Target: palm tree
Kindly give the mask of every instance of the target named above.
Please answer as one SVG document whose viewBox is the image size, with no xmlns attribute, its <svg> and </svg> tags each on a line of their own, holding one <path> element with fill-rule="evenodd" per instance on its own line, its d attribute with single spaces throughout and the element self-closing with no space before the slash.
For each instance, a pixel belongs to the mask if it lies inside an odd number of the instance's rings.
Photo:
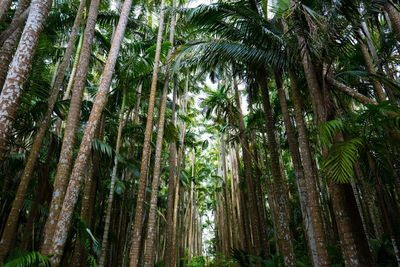
<svg viewBox="0 0 400 267">
<path fill-rule="evenodd" d="M 24 85 L 30 70 L 37 45 L 47 17 L 49 13 L 52 1 L 42 1 L 34 0 L 31 5 L 30 12 L 26 25 L 24 29 L 16 52 L 11 63 L 0 97 L 0 162 L 3 162 L 4 155 L 7 149 L 11 131 L 16 117 L 19 104 L 21 100 Z M 4 253 L 0 248 L 0 254 L 4 254 Z M 1 259 L 5 255 L 1 255 Z"/>
<path fill-rule="evenodd" d="M 289 227 L 288 209 L 287 205 L 288 201 L 285 191 L 281 172 L 276 138 L 275 135 L 275 128 L 272 117 L 272 113 L 268 89 L 265 79 L 265 72 L 259 73 L 258 81 L 261 87 L 266 126 L 271 164 L 271 171 L 274 182 L 274 190 L 275 198 L 277 202 L 278 222 L 277 228 L 280 245 L 284 259 L 285 266 L 295 266 L 296 264 L 291 233 Z"/>
<path fill-rule="evenodd" d="M 2 44 L 2 48 L 0 51 L 0 61 L 4 63 L 0 65 L 0 88 L 3 88 L 4 83 L 6 78 L 10 63 L 13 57 L 14 51 L 17 46 L 22 30 L 19 28 L 12 32 L 12 33 L 9 37 L 5 38 L 4 42 Z M 30 0 L 23 0 L 18 2 L 18 6 L 14 14 L 13 19 L 11 24 L 17 23 L 16 22 L 22 13 L 27 10 L 30 4 Z M 1 14 L 2 10 L 0 8 L 0 22 L 1 20 Z"/>
<path fill-rule="evenodd" d="M 292 98 L 294 106 L 295 118 L 297 128 L 301 154 L 305 180 L 306 184 L 308 203 L 307 203 L 310 211 L 311 223 L 315 237 L 314 238 L 317 252 L 320 256 L 314 262 L 315 266 L 329 264 L 329 258 L 327 258 L 327 239 L 324 232 L 321 211 L 321 206 L 319 203 L 318 193 L 316 187 L 312 160 L 312 156 L 310 148 L 309 140 L 303 116 L 302 108 L 295 78 L 293 73 L 289 69 L 289 73 L 291 85 Z M 281 91 L 280 93 L 280 98 L 284 97 Z"/>
<path fill-rule="evenodd" d="M 132 234 L 132 242 L 129 256 L 130 260 L 130 267 L 138 266 L 139 255 L 139 251 L 141 243 L 141 234 L 143 225 L 142 225 L 144 210 L 144 203 L 147 171 L 147 167 L 149 163 L 150 151 L 150 142 L 153 124 L 154 106 L 158 74 L 163 29 L 164 25 L 164 16 L 165 0 L 162 0 L 160 9 L 159 20 L 159 28 L 157 37 L 156 50 L 154 62 L 154 67 L 148 105 L 147 119 L 141 164 L 139 182 L 139 186 L 137 196 L 137 201 L 135 214 L 134 227 Z"/>
<path fill-rule="evenodd" d="M 144 259 L 145 266 L 154 266 L 154 252 L 155 232 L 154 230 L 156 226 L 156 212 L 158 196 L 158 190 L 160 182 L 161 168 L 161 156 L 163 145 L 163 140 L 165 120 L 165 116 L 167 97 L 168 90 L 169 84 L 172 55 L 174 50 L 175 21 L 176 11 L 176 0 L 173 0 L 172 5 L 171 19 L 170 26 L 170 32 L 169 41 L 172 45 L 168 53 L 167 61 L 167 65 L 164 82 L 164 86 L 163 90 L 160 110 L 157 136 L 156 143 L 155 160 L 155 164 L 153 168 L 153 175 L 152 188 L 150 200 L 149 220 L 148 221 L 146 240 L 146 251 Z"/>
<path fill-rule="evenodd" d="M 113 199 L 115 188 L 116 177 L 117 173 L 118 161 L 117 154 L 114 158 L 114 166 L 112 172 L 111 178 L 110 189 L 107 204 L 103 237 L 102 241 L 100 258 L 99 262 L 99 266 L 104 266 L 105 262 L 106 255 L 106 251 L 108 244 L 108 237 L 110 225 L 111 214 Z M 116 154 L 119 153 L 122 141 L 122 134 L 124 119 L 125 112 L 126 94 L 126 88 L 124 88 L 122 104 L 121 105 L 119 120 L 119 124 L 116 144 L 115 151 Z"/>
<path fill-rule="evenodd" d="M 83 173 L 90 153 L 90 148 L 94 137 L 94 133 L 98 123 L 107 98 L 107 94 L 110 87 L 112 77 L 121 45 L 125 32 L 133 0 L 125 0 L 123 6 L 117 28 L 115 31 L 113 40 L 101 80 L 85 131 L 79 150 L 71 176 L 71 178 L 65 196 L 62 207 L 52 241 L 51 253 L 55 254 L 52 260 L 56 266 L 60 264 L 63 248 L 64 248 L 74 207 L 78 199 L 78 194 L 82 180 Z M 94 9 L 97 11 L 98 3 Z M 84 47 L 82 53 L 85 52 Z"/>
<path fill-rule="evenodd" d="M 79 120 L 80 111 L 82 102 L 83 92 L 84 91 L 89 64 L 89 60 L 92 48 L 93 40 L 99 5 L 99 0 L 92 0 L 90 6 L 85 29 L 82 49 L 79 60 L 79 68 L 74 85 L 73 93 L 71 99 L 62 146 L 60 154 L 59 161 L 55 178 L 54 188 L 50 208 L 49 215 L 46 221 L 44 238 L 41 250 L 43 255 L 50 255 L 49 251 L 55 249 L 50 247 L 53 239 L 58 218 L 64 198 L 68 183 L 68 177 L 72 168 L 73 152 Z"/>
<path fill-rule="evenodd" d="M 16 228 L 20 212 L 30 180 L 33 174 L 37 158 L 46 133 L 57 98 L 66 69 L 68 66 L 79 27 L 83 11 L 86 2 L 83 0 L 79 7 L 71 33 L 67 48 L 65 53 L 54 85 L 49 100 L 47 110 L 40 124 L 39 129 L 29 154 L 29 156 L 26 162 L 24 171 L 21 177 L 21 181 L 10 212 L 7 221 L 7 226 L 4 231 L 2 238 L 5 253 L 8 253 L 11 244 L 12 238 Z"/>
</svg>

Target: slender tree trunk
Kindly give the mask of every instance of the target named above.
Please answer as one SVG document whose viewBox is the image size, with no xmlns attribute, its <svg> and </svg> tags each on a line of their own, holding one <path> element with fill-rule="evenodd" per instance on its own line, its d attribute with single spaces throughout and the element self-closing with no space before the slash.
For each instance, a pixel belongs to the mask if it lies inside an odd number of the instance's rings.
<svg viewBox="0 0 400 267">
<path fill-rule="evenodd" d="M 99 0 L 92 0 L 90 6 L 82 47 L 82 50 L 79 61 L 79 68 L 75 82 L 74 89 L 70 104 L 65 131 L 55 178 L 53 194 L 48 217 L 46 222 L 44 239 L 41 251 L 43 255 L 49 255 L 50 247 L 58 219 L 58 216 L 62 207 L 64 198 L 68 183 L 68 176 L 70 175 L 73 159 L 73 153 L 78 126 L 83 94 L 85 86 L 93 40 L 94 33 L 97 17 L 99 4 Z"/>
<path fill-rule="evenodd" d="M 46 161 L 41 167 L 41 171 L 39 174 L 38 185 L 39 187 L 35 196 L 34 202 L 29 212 L 28 220 L 25 226 L 24 232 L 22 236 L 21 242 L 19 246 L 20 250 L 25 251 L 28 247 L 28 243 L 31 239 L 31 232 L 34 226 L 34 222 L 38 211 L 39 205 L 45 201 L 52 192 L 48 190 L 49 186 L 49 177 L 50 165 L 53 154 L 55 147 L 55 141 L 52 137 L 50 143 L 48 150 Z M 33 235 L 32 239 L 34 239 Z"/>
<path fill-rule="evenodd" d="M 249 144 L 245 131 L 245 126 L 242 112 L 240 102 L 238 87 L 236 80 L 233 80 L 234 91 L 238 112 L 239 110 L 239 116 L 240 140 L 242 144 L 243 155 L 243 159 L 245 172 L 246 184 L 248 192 L 249 204 L 249 209 L 252 229 L 253 245 L 257 253 L 262 248 L 261 244 L 260 227 L 261 226 L 258 212 L 258 208 L 255 187 L 254 187 L 252 171 L 252 164 L 250 151 Z"/>
<path fill-rule="evenodd" d="M 184 120 L 181 125 L 180 134 L 181 132 L 180 141 L 180 145 L 178 153 L 177 162 L 177 169 L 175 183 L 175 190 L 174 188 L 175 194 L 174 198 L 173 219 L 173 242 L 172 253 L 174 258 L 173 262 L 176 263 L 179 257 L 178 252 L 179 254 L 179 239 L 178 234 L 179 230 L 178 226 L 179 220 L 178 222 L 179 209 L 180 189 L 180 177 L 182 165 L 184 164 L 185 155 L 184 152 L 184 143 L 186 128 L 186 123 Z M 187 114 L 186 113 L 187 103 L 187 95 L 189 84 L 189 77 L 190 76 L 186 75 L 186 80 L 183 98 L 182 99 L 182 103 L 183 101 L 182 107 L 183 115 Z"/>
<path fill-rule="evenodd" d="M 241 220 L 243 227 L 243 234 L 244 232 L 243 238 L 244 248 L 247 249 L 248 253 L 252 253 L 252 239 L 250 226 L 248 212 L 249 214 L 249 210 L 247 208 L 245 195 L 242 189 L 240 189 L 239 192 L 239 196 L 240 200 L 239 202 L 240 206 Z M 237 144 L 235 144 L 235 155 L 238 175 L 237 180 L 238 185 L 242 180 L 243 182 L 243 178 L 240 178 L 241 174 L 241 166 L 239 153 L 239 149 Z"/>
<path fill-rule="evenodd" d="M 274 180 L 275 198 L 277 202 L 278 223 L 277 227 L 280 246 L 284 261 L 285 266 L 296 266 L 294 251 L 292 241 L 292 235 L 289 226 L 289 213 L 288 202 L 285 187 L 280 168 L 280 164 L 275 132 L 275 126 L 272 117 L 272 113 L 270 104 L 268 88 L 265 79 L 265 72 L 260 74 L 259 82 L 261 87 L 266 123 L 266 130 L 268 139 L 269 151 L 271 162 L 271 172 Z"/>
<path fill-rule="evenodd" d="M 93 222 L 94 224 L 93 218 L 96 196 L 96 192 L 98 181 L 98 173 L 95 168 L 100 164 L 99 158 L 99 154 L 92 152 L 90 159 L 90 161 L 86 178 L 85 185 L 83 193 L 81 206 L 80 217 L 87 223 L 87 227 L 93 232 L 94 231 Z M 72 266 L 86 266 L 87 259 L 87 255 L 86 250 L 82 242 L 78 237 L 75 242 L 74 250 L 72 256 Z M 100 123 L 96 129 L 95 137 L 100 140 L 104 140 L 105 122 L 105 118 L 106 117 L 102 116 Z"/>
<path fill-rule="evenodd" d="M 145 266 L 153 266 L 154 247 L 155 235 L 156 212 L 158 196 L 158 188 L 160 183 L 161 167 L 160 169 L 162 147 L 163 141 L 165 119 L 166 103 L 169 85 L 171 64 L 172 56 L 174 49 L 175 20 L 176 4 L 176 0 L 173 0 L 172 6 L 172 10 L 170 26 L 170 32 L 169 41 L 172 46 L 169 51 L 167 59 L 168 64 L 166 70 L 160 112 L 156 144 L 155 163 L 153 171 L 153 181 L 151 195 L 149 215 L 148 229 L 146 239 Z"/>
<path fill-rule="evenodd" d="M 38 155 L 46 133 L 57 98 L 64 74 L 69 62 L 73 47 L 75 42 L 76 36 L 83 10 L 85 1 L 82 1 L 75 20 L 74 26 L 72 30 L 68 46 L 62 62 L 49 99 L 49 103 L 45 115 L 44 115 L 40 124 L 38 133 L 37 133 L 26 163 L 24 171 L 21 177 L 21 180 L 16 197 L 13 203 L 12 209 L 9 215 L 6 231 L 4 233 L 3 238 L 6 240 L 8 235 L 13 235 L 18 220 L 19 214 L 30 180 L 33 175 L 34 169 Z M 3 241 L 7 244 L 8 241 Z"/>
<path fill-rule="evenodd" d="M 169 172 L 168 193 L 167 214 L 166 237 L 166 247 L 170 249 L 165 250 L 165 267 L 174 267 L 176 263 L 174 261 L 173 249 L 174 231 L 175 225 L 173 224 L 174 218 L 173 219 L 174 211 L 175 184 L 177 183 L 175 170 L 176 166 L 176 158 L 177 154 L 176 149 L 176 142 L 170 142 L 169 155 L 170 159 L 169 166 Z M 176 128 L 176 107 L 177 93 L 178 85 L 176 80 L 174 80 L 173 100 L 172 105 L 172 123 Z"/>
<path fill-rule="evenodd" d="M 313 228 L 317 255 L 318 257 L 317 261 L 312 262 L 314 266 L 321 266 L 330 265 L 330 261 L 327 249 L 327 239 L 325 235 L 321 211 L 322 208 L 319 202 L 319 198 L 314 175 L 312 157 L 307 131 L 302 112 L 301 102 L 299 96 L 296 82 L 293 73 L 289 71 L 292 93 L 292 97 L 294 105 L 296 123 L 299 136 L 299 141 L 304 173 L 304 177 L 306 182 L 308 205 L 310 213 L 311 224 Z M 283 92 L 280 92 L 280 98 L 284 97 Z"/>
<path fill-rule="evenodd" d="M 162 96 L 162 101 L 161 105 L 156 144 L 155 159 L 155 163 L 153 171 L 153 176 L 151 196 L 150 203 L 149 218 L 148 222 L 146 239 L 144 263 L 145 266 L 153 266 L 154 248 L 155 231 L 157 202 L 158 198 L 158 189 L 160 181 L 161 169 L 161 157 L 163 138 L 164 133 L 165 115 L 168 86 L 168 82 L 166 79 Z"/>
<path fill-rule="evenodd" d="M 357 175 L 358 180 L 363 199 L 365 199 L 365 203 L 369 212 L 373 226 L 375 235 L 375 238 L 380 241 L 384 232 L 382 225 L 383 225 L 380 218 L 379 213 L 375 204 L 376 193 L 374 193 L 374 190 L 368 186 L 368 184 L 365 179 L 365 177 L 358 163 L 356 163 L 354 168 Z"/>
<path fill-rule="evenodd" d="M 376 74 L 376 71 L 371 58 L 369 52 L 362 39 L 360 38 L 358 39 L 359 43 L 360 49 L 363 55 L 364 59 L 368 72 L 369 72 L 374 75 Z M 372 79 L 371 83 L 372 82 L 376 100 L 377 98 L 378 102 L 386 101 L 386 97 L 381 84 L 380 82 L 373 78 Z"/>
<path fill-rule="evenodd" d="M 221 140 L 221 158 L 223 170 L 224 184 L 225 182 L 224 189 L 224 196 L 225 212 L 226 212 L 225 216 L 226 224 L 225 226 L 227 230 L 227 240 L 225 240 L 228 246 L 227 252 L 227 256 L 229 256 L 229 249 L 233 247 L 232 241 L 231 224 L 231 209 L 232 211 L 230 196 L 228 188 L 228 174 L 227 170 L 226 161 L 225 143 L 223 134 L 222 133 Z"/>
<path fill-rule="evenodd" d="M 147 119 L 146 126 L 141 165 L 141 170 L 139 180 L 139 186 L 137 198 L 136 212 L 135 217 L 130 254 L 130 267 L 138 266 L 140 243 L 141 245 L 142 222 L 144 210 L 145 187 L 146 185 L 145 180 L 147 173 L 146 169 L 149 161 L 150 153 L 150 142 L 153 124 L 154 106 L 158 73 L 162 38 L 164 19 L 165 0 L 162 0 L 160 13 L 158 34 L 157 38 L 156 51 L 155 57 L 153 74 L 148 107 Z"/>
<path fill-rule="evenodd" d="M 0 97 L 0 163 L 3 163 L 4 154 L 6 153 L 10 136 L 22 96 L 24 85 L 27 79 L 32 65 L 35 52 L 37 45 L 51 6 L 52 2 L 51 0 L 42 1 L 40 0 L 33 0 L 30 8 L 31 10 L 24 29 L 16 52 L 11 64 L 2 89 Z M 1 248 L 4 243 L 0 241 L 0 262 L 4 261 L 4 250 Z"/>
<path fill-rule="evenodd" d="M 83 38 L 84 36 L 83 32 L 84 28 L 82 30 L 77 48 L 75 54 L 73 66 L 69 77 L 68 84 L 63 96 L 62 100 L 64 101 L 70 98 L 70 94 L 77 71 L 78 67 L 79 60 L 83 42 Z M 59 136 L 61 136 L 61 132 L 62 120 L 60 117 L 58 117 L 55 125 L 55 129 L 54 132 Z"/>
<path fill-rule="evenodd" d="M 90 151 L 94 136 L 95 130 L 97 126 L 106 101 L 108 91 L 110 87 L 111 81 L 118 55 L 125 31 L 133 0 L 125 0 L 114 36 L 108 57 L 102 74 L 100 83 L 83 137 L 75 163 L 62 207 L 52 241 L 52 248 L 51 252 L 55 255 L 51 258 L 57 267 L 60 261 L 67 236 L 71 220 L 74 207 L 77 201 L 81 182 L 84 171 Z M 94 9 L 97 11 L 98 7 L 98 1 Z"/>
<path fill-rule="evenodd" d="M 243 230 L 242 226 L 241 228 L 240 226 L 241 224 L 239 218 L 240 218 L 239 214 L 238 195 L 237 189 L 236 186 L 236 181 L 237 177 L 236 170 L 235 161 L 233 153 L 233 149 L 230 145 L 229 148 L 230 167 L 231 179 L 231 196 L 232 203 L 231 201 L 232 211 L 232 220 L 233 228 L 232 226 L 233 238 L 233 247 L 237 249 L 244 249 L 242 242 Z"/>
<path fill-rule="evenodd" d="M 392 0 L 390 0 L 384 5 L 384 9 L 387 13 L 390 19 L 391 24 L 394 32 L 399 42 L 400 40 L 400 17 L 399 13 Z"/>
<path fill-rule="evenodd" d="M 400 266 L 400 253 L 399 248 L 396 242 L 396 237 L 388 212 L 383 195 L 383 190 L 382 185 L 379 178 L 376 173 L 375 166 L 372 159 L 371 153 L 367 150 L 366 152 L 368 163 L 374 178 L 377 193 L 379 200 L 378 199 L 381 209 L 382 209 L 385 222 L 387 229 L 389 233 L 391 242 L 393 247 L 398 266 Z"/>
<path fill-rule="evenodd" d="M 110 189 L 108 197 L 106 213 L 105 218 L 104 230 L 101 248 L 99 263 L 99 267 L 103 267 L 105 263 L 106 254 L 106 250 L 108 245 L 108 238 L 110 223 L 113 200 L 114 190 L 117 172 L 118 164 L 118 158 L 115 154 L 114 160 L 114 164 L 111 178 Z M 123 126 L 125 109 L 126 97 L 126 87 L 123 93 L 123 98 L 120 113 L 119 124 L 116 145 L 115 151 L 118 155 L 121 145 L 122 141 L 121 142 Z"/>
<path fill-rule="evenodd" d="M 26 8 L 22 14 L 19 17 L 12 21 L 12 22 L 7 29 L 2 32 L 0 36 L 0 46 L 2 46 L 5 41 L 18 29 L 22 28 L 29 14 L 29 8 Z"/>
</svg>

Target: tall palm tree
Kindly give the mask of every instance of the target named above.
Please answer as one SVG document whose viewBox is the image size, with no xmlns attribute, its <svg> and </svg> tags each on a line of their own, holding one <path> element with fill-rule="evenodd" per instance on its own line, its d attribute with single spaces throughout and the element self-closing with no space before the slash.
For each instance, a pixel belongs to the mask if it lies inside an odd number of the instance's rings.
<svg viewBox="0 0 400 267">
<path fill-rule="evenodd" d="M 176 142 L 174 141 L 170 143 L 169 152 L 169 171 L 168 178 L 169 176 L 168 185 L 168 198 L 166 220 L 167 218 L 166 241 L 166 247 L 170 248 L 174 248 L 174 230 L 175 226 L 174 221 L 174 208 L 175 188 L 177 183 L 175 169 L 176 171 L 177 159 Z M 176 109 L 177 93 L 178 85 L 175 76 L 174 83 L 173 92 L 172 109 L 172 116 L 171 120 L 174 126 L 177 127 L 176 118 Z M 165 266 L 170 267 L 175 267 L 174 256 L 174 249 L 170 249 L 165 252 Z"/>
<path fill-rule="evenodd" d="M 154 67 L 149 99 L 144 143 L 141 164 L 138 190 L 134 224 L 134 228 L 132 232 L 132 242 L 129 256 L 130 260 L 130 267 L 138 266 L 139 253 L 142 237 L 141 237 L 144 208 L 146 181 L 147 171 L 147 167 L 149 163 L 150 151 L 150 142 L 153 124 L 155 98 L 160 58 L 162 37 L 164 24 L 164 18 L 165 0 L 162 0 L 160 9 L 159 20 L 159 27 L 157 37 L 156 50 L 154 62 Z"/>
<path fill-rule="evenodd" d="M 58 218 L 64 198 L 68 183 L 68 177 L 72 168 L 73 152 L 78 126 L 83 94 L 86 82 L 86 77 L 88 70 L 94 35 L 95 27 L 97 19 L 99 4 L 99 0 L 92 0 L 91 2 L 87 19 L 82 48 L 79 60 L 79 68 L 74 85 L 74 88 L 70 103 L 64 136 L 56 173 L 53 194 L 48 217 L 46 221 L 44 238 L 41 250 L 43 255 L 50 255 L 49 251 L 54 249 L 50 247 L 53 239 Z"/>
<path fill-rule="evenodd" d="M 3 162 L 4 154 L 6 153 L 11 132 L 17 113 L 23 92 L 23 88 L 30 70 L 37 45 L 47 17 L 49 13 L 52 1 L 41 1 L 35 0 L 31 2 L 30 13 L 25 26 L 16 52 L 11 63 L 0 97 L 0 162 Z M 4 254 L 4 252 L 0 252 L 0 254 Z"/>
<path fill-rule="evenodd" d="M 6 38 L 2 44 L 2 47 L 0 51 L 0 56 L 1 62 L 3 62 L 0 66 L 0 88 L 3 88 L 4 83 L 6 78 L 9 67 L 9 65 L 12 60 L 15 48 L 17 47 L 18 41 L 21 35 L 22 31 L 19 27 L 17 30 L 13 31 L 11 35 Z M 30 0 L 23 0 L 18 2 L 18 5 L 13 17 L 11 24 L 15 23 L 23 12 L 27 10 L 30 4 Z M 1 18 L 1 13 L 0 16 Z"/>
<path fill-rule="evenodd" d="M 37 158 L 46 133 L 57 98 L 65 73 L 66 69 L 68 66 L 76 38 L 85 4 L 85 0 L 82 0 L 77 13 L 66 51 L 63 58 L 58 74 L 50 96 L 47 110 L 40 124 L 38 133 L 36 135 L 21 177 L 21 181 L 12 206 L 2 238 L 4 249 L 7 253 L 12 240 L 13 234 L 16 228 L 20 212 L 26 193 L 30 181 L 33 174 Z"/>
<path fill-rule="evenodd" d="M 163 140 L 165 120 L 165 115 L 167 98 L 170 76 L 170 71 L 172 63 L 172 56 L 174 49 L 174 43 L 176 11 L 176 0 L 173 0 L 172 5 L 169 42 L 171 43 L 171 47 L 168 53 L 167 62 L 167 67 L 165 73 L 164 86 L 163 90 L 160 110 L 157 136 L 156 143 L 155 160 L 155 164 L 153 168 L 153 175 L 152 188 L 150 200 L 149 220 L 148 221 L 146 241 L 146 251 L 144 259 L 145 266 L 154 266 L 154 246 L 155 238 L 156 218 L 156 212 L 158 196 L 158 190 L 160 182 L 161 170 L 161 155 L 163 144 Z"/>
<path fill-rule="evenodd" d="M 114 165 L 111 176 L 110 190 L 109 192 L 106 211 L 104 229 L 100 255 L 99 266 L 104 266 L 106 257 L 106 251 L 108 244 L 108 238 L 110 225 L 112 206 L 115 188 L 115 184 L 116 180 L 118 164 L 118 158 L 115 154 L 114 160 Z M 125 111 L 126 97 L 126 88 L 124 88 L 122 104 L 121 105 L 117 138 L 115 149 L 115 153 L 119 153 L 122 141 L 122 132 L 123 128 Z"/>
<path fill-rule="evenodd" d="M 78 195 L 83 175 L 90 152 L 90 148 L 93 141 L 95 130 L 99 122 L 100 117 L 106 101 L 118 55 L 125 32 L 133 0 L 125 0 L 121 12 L 117 27 L 114 33 L 114 36 L 108 57 L 101 78 L 100 84 L 96 96 L 79 150 L 71 176 L 60 213 L 52 242 L 51 253 L 55 255 L 52 259 L 56 266 L 60 264 L 63 248 L 64 248 L 74 207 L 78 199 Z"/>
<path fill-rule="evenodd" d="M 292 235 L 289 227 L 288 206 L 288 201 L 280 167 L 280 162 L 275 134 L 275 128 L 272 115 L 271 104 L 270 104 L 268 88 L 265 79 L 265 72 L 260 72 L 259 74 L 258 81 L 261 87 L 263 104 L 265 117 L 269 151 L 271 162 L 271 171 L 274 182 L 274 192 L 277 203 L 278 215 L 278 223 L 277 227 L 280 246 L 284 259 L 285 266 L 296 266 L 294 250 L 292 240 Z"/>
</svg>

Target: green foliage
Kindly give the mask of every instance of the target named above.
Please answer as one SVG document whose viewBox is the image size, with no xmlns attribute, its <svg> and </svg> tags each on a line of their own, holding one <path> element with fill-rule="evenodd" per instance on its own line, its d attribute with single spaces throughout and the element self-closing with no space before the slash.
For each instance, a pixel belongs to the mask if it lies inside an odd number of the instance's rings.
<svg viewBox="0 0 400 267">
<path fill-rule="evenodd" d="M 346 183 L 350 181 L 354 177 L 354 173 L 353 164 L 356 162 L 359 151 L 363 144 L 361 138 L 355 138 L 350 140 L 349 140 L 338 143 L 333 146 L 323 164 L 323 167 L 328 177 L 338 183 Z"/>
<path fill-rule="evenodd" d="M 40 252 L 34 251 L 33 252 L 29 252 L 23 253 L 19 255 L 16 258 L 12 259 L 5 264 L 4 267 L 32 267 L 41 265 L 46 267 L 50 267 L 52 265 L 49 257 L 43 256 Z"/>
<path fill-rule="evenodd" d="M 255 266 L 274 267 L 280 267 L 284 266 L 283 264 L 283 260 L 281 256 L 273 255 L 271 255 L 269 259 L 247 253 L 246 251 L 236 249 L 232 249 L 232 257 L 236 263 L 237 262 L 240 266 L 247 267 Z"/>
<path fill-rule="evenodd" d="M 344 127 L 343 120 L 339 119 L 334 120 L 328 121 L 322 124 L 320 131 L 320 140 L 323 146 L 327 148 L 332 144 L 335 136 L 342 131 L 343 131 Z"/>
</svg>

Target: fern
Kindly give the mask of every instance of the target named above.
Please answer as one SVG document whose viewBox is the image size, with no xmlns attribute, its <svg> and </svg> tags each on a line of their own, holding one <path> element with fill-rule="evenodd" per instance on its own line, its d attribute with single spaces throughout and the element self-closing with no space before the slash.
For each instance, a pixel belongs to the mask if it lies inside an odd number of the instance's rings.
<svg viewBox="0 0 400 267">
<path fill-rule="evenodd" d="M 358 154 L 359 150 L 362 146 L 362 142 L 360 138 L 355 138 L 350 140 L 341 142 L 333 146 L 328 155 L 327 159 L 323 163 L 323 167 L 327 174 L 327 177 L 338 183 L 348 183 L 354 175 L 353 165 L 357 159 Z"/>
<path fill-rule="evenodd" d="M 28 252 L 23 254 L 18 257 L 13 259 L 5 264 L 4 267 L 19 267 L 34 266 L 38 266 L 39 264 L 43 266 L 52 266 L 50 259 L 48 257 L 44 256 L 39 252 L 35 251 L 31 252 Z"/>
</svg>

